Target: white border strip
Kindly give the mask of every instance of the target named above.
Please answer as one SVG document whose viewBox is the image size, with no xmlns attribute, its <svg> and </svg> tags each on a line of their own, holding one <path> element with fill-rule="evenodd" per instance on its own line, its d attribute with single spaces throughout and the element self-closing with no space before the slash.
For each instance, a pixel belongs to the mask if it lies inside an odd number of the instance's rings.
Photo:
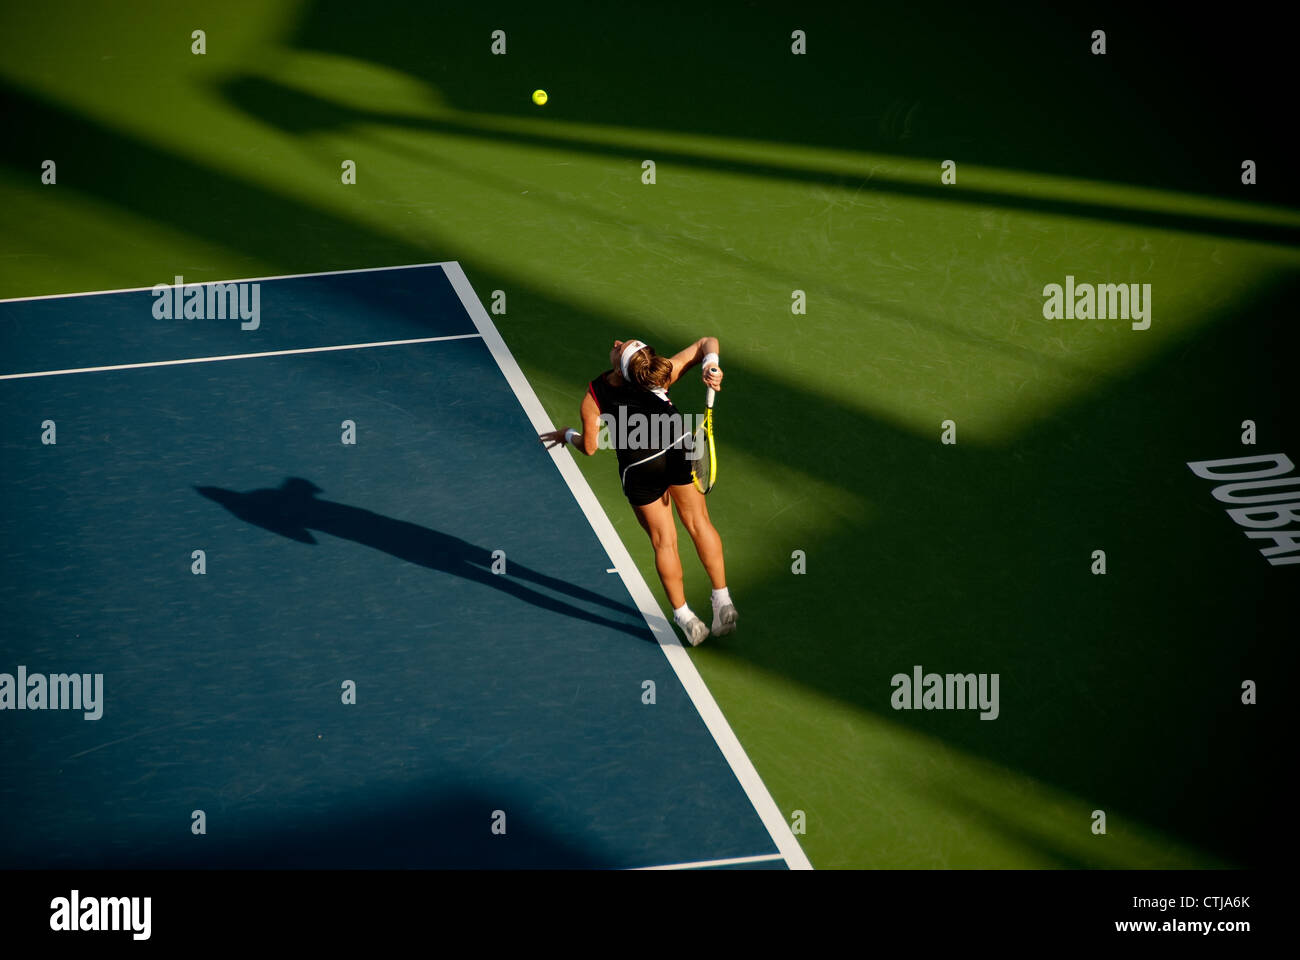
<svg viewBox="0 0 1300 960">
<path fill-rule="evenodd" d="M 774 861 L 785 859 L 781 854 L 770 854 L 764 855 L 682 863 L 635 868 L 634 869 L 640 871 L 655 871 L 695 869 L 731 865 Z"/>
<path fill-rule="evenodd" d="M 0 380 L 9 380 L 39 377 L 190 364 L 346 350 L 479 338 L 479 333 L 436 337 L 291 349 L 243 354 L 144 362 L 103 366 L 7 374 L 0 374 Z"/>
<path fill-rule="evenodd" d="M 198 281 L 186 282 L 184 286 L 205 286 L 217 283 L 225 284 L 293 279 L 418 268 L 444 265 L 443 261 L 428 263 L 366 268 L 361 268 L 227 280 Z M 152 291 L 158 284 L 149 286 L 22 297 L 8 298 L 0 298 L 0 303 L 29 301 L 101 295 L 128 292 Z M 162 286 L 175 286 L 175 283 L 163 283 Z"/>
<path fill-rule="evenodd" d="M 701 862 L 643 869 L 675 869 L 735 862 L 756 862 L 763 859 L 784 859 L 790 869 L 812 869 L 810 863 L 658 605 L 649 588 L 577 466 L 567 453 L 553 448 L 551 457 L 611 559 L 669 662 L 781 853 L 763 857 Z M 212 283 L 254 282 L 441 266 L 479 332 L 474 334 L 344 345 L 50 371 L 0 375 L 0 380 L 172 365 L 463 339 L 481 336 L 538 433 L 555 428 L 475 293 L 458 262 L 449 261 L 215 281 L 200 281 L 186 286 L 202 286 Z M 0 299 L 2 303 L 89 296 L 154 290 L 154 286 Z"/>
<path fill-rule="evenodd" d="M 654 598 L 645 581 L 570 454 L 557 448 L 550 450 L 551 458 L 598 536 L 673 669 L 778 848 L 790 869 L 811 869 L 811 865 L 781 813 Z M 555 428 L 476 294 L 458 262 L 451 261 L 440 264 L 538 434 Z"/>
</svg>

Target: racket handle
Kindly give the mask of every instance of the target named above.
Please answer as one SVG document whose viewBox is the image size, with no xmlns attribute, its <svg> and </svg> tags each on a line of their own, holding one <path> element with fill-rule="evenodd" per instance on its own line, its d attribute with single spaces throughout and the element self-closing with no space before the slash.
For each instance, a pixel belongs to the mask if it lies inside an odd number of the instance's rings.
<svg viewBox="0 0 1300 960">
<path fill-rule="evenodd" d="M 706 406 L 710 409 L 713 407 L 715 394 L 715 390 L 712 388 L 707 388 Z M 711 373 L 718 372 L 719 368 L 715 364 L 708 368 L 706 372 Z"/>
</svg>

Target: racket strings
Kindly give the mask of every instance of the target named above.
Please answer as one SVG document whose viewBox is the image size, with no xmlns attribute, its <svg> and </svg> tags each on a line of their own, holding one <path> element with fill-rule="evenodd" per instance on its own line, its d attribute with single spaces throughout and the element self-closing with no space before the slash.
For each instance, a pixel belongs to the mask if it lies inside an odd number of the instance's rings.
<svg viewBox="0 0 1300 960">
<path fill-rule="evenodd" d="M 691 453 L 694 458 L 691 463 L 692 474 L 698 489 L 707 493 L 711 488 L 715 479 L 714 465 L 716 461 L 712 448 L 711 423 L 707 421 L 697 429 L 693 438 L 693 448 Z"/>
</svg>

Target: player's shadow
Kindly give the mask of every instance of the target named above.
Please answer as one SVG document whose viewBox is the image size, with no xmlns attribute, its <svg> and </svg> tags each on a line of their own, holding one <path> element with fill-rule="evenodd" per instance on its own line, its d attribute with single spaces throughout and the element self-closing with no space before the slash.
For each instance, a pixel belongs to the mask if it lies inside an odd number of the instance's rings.
<svg viewBox="0 0 1300 960">
<path fill-rule="evenodd" d="M 312 530 L 359 543 L 412 563 L 449 573 L 500 591 L 538 607 L 649 640 L 651 636 L 637 609 L 527 566 L 507 556 L 505 574 L 492 573 L 493 552 L 454 536 L 360 508 L 317 498 L 322 489 L 302 478 L 285 478 L 280 487 L 239 492 L 206 485 L 194 488 L 201 494 L 226 508 L 239 519 L 302 543 L 317 544 Z M 604 617 L 525 585 L 522 580 L 584 603 L 602 606 L 636 620 L 632 622 Z"/>
</svg>

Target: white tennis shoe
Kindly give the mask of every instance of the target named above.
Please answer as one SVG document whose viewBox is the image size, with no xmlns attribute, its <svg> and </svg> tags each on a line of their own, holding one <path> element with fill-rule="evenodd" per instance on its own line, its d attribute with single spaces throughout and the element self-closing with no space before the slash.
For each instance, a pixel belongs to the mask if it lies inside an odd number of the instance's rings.
<svg viewBox="0 0 1300 960">
<path fill-rule="evenodd" d="M 713 636 L 724 636 L 735 632 L 738 619 L 738 615 L 734 605 L 729 602 L 714 609 L 712 632 Z"/>
<path fill-rule="evenodd" d="M 678 623 L 679 628 L 683 631 L 688 643 L 692 646 L 697 646 L 710 635 L 710 631 L 706 624 L 697 616 L 694 616 L 684 624 Z"/>
</svg>

